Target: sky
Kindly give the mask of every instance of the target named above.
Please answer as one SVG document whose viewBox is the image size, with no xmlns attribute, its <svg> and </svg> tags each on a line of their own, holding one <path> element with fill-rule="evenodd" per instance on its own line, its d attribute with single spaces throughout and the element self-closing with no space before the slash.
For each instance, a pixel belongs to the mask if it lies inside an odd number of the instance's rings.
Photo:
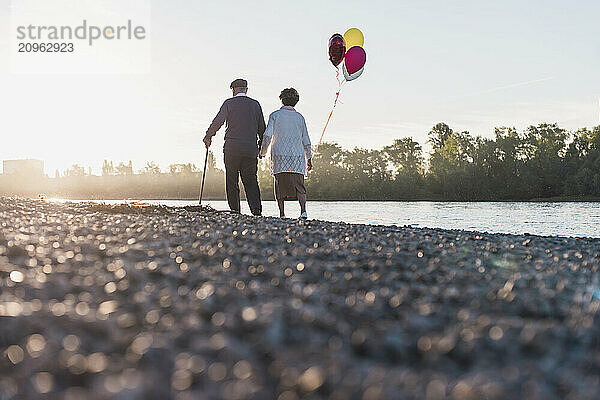
<svg viewBox="0 0 600 400">
<path fill-rule="evenodd" d="M 424 145 L 430 127 L 444 121 L 454 129 L 491 137 L 495 126 L 513 126 L 521 130 L 532 123 L 555 122 L 570 130 L 599 125 L 600 107 L 600 1 L 398 1 L 228 1 L 150 0 L 151 22 L 147 28 L 150 53 L 144 73 L 28 74 L 11 72 L 10 22 L 11 0 L 0 0 L 0 159 L 42 158 L 50 175 L 77 162 L 99 173 L 103 160 L 132 161 L 135 169 L 143 168 L 145 161 L 154 161 L 164 168 L 173 163 L 203 163 L 204 153 L 202 137 L 223 101 L 230 96 L 229 83 L 239 77 L 249 80 L 249 95 L 261 102 L 266 117 L 280 106 L 278 95 L 283 88 L 295 87 L 302 97 L 296 109 L 305 116 L 313 143 L 317 142 L 333 103 L 337 85 L 335 70 L 327 58 L 327 43 L 330 36 L 356 26 L 364 32 L 367 63 L 362 77 L 345 84 L 324 140 L 347 147 L 381 148 L 397 138 L 411 136 Z M 211 148 L 222 166 L 223 127 Z"/>
</svg>

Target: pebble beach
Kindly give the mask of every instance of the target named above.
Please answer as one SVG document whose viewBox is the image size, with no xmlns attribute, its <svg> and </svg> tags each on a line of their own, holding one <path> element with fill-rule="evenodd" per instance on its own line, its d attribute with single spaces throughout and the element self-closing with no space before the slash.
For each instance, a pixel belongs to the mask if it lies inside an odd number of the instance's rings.
<svg viewBox="0 0 600 400">
<path fill-rule="evenodd" d="M 301 399 L 596 399 L 600 398 L 600 239 L 512 235 L 394 226 L 377 226 L 245 216 L 199 207 L 173 207 L 127 204 L 62 203 L 14 198 L 0 198 L 0 400 L 59 399 L 144 399 L 296 400 Z"/>
</svg>

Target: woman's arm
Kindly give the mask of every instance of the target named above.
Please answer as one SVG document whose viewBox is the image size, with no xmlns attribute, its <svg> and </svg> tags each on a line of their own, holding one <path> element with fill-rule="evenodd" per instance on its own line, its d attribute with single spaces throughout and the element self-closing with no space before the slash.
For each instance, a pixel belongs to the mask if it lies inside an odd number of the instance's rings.
<svg viewBox="0 0 600 400">
<path fill-rule="evenodd" d="M 261 158 L 265 156 L 267 152 L 271 142 L 272 137 L 274 133 L 274 123 L 275 125 L 273 114 L 271 114 L 266 128 L 263 134 L 261 147 L 259 153 L 259 157 Z"/>
<path fill-rule="evenodd" d="M 302 124 L 303 122 L 302 143 L 304 150 L 305 155 L 307 160 L 310 160 L 312 157 L 311 142 L 309 137 L 307 127 L 305 121 L 303 117 Z"/>
</svg>

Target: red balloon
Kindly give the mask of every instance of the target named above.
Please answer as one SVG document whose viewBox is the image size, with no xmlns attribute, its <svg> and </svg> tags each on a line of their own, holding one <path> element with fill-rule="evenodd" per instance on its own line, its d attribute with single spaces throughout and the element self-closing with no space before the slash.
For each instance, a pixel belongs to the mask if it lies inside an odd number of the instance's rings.
<svg viewBox="0 0 600 400">
<path fill-rule="evenodd" d="M 362 47 L 358 46 L 354 46 L 348 50 L 345 54 L 344 60 L 345 66 L 346 71 L 351 75 L 361 70 L 364 66 L 366 62 L 366 52 Z"/>
<path fill-rule="evenodd" d="M 334 34 L 329 41 L 328 47 L 329 59 L 332 63 L 336 67 L 343 61 L 346 50 L 344 38 L 341 34 Z"/>
</svg>

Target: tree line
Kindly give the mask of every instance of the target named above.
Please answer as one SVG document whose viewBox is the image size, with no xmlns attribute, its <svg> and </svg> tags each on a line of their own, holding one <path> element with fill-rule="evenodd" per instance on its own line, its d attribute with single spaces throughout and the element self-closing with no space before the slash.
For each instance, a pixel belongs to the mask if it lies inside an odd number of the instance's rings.
<svg viewBox="0 0 600 400">
<path fill-rule="evenodd" d="M 493 138 L 472 135 L 466 131 L 456 131 L 444 123 L 438 123 L 429 131 L 427 143 L 429 151 L 425 152 L 422 145 L 410 137 L 394 140 L 390 145 L 374 150 L 359 148 L 348 150 L 335 143 L 322 143 L 313 159 L 314 168 L 306 182 L 309 200 L 423 200 L 480 201 L 524 200 L 557 198 L 572 199 L 600 199 L 600 126 L 570 132 L 554 124 L 539 124 L 520 131 L 507 127 L 495 128 Z M 171 164 L 164 173 L 154 162 L 149 162 L 140 170 L 134 172 L 131 162 L 115 164 L 111 161 L 104 161 L 101 176 L 93 176 L 82 167 L 75 165 L 61 175 L 57 172 L 57 178 L 37 186 L 31 190 L 45 189 L 51 195 L 73 198 L 117 198 L 194 199 L 198 193 L 201 168 L 193 164 Z M 211 199 L 225 199 L 224 171 L 216 167 L 215 157 L 211 151 L 208 162 L 205 194 Z M 264 199 L 273 199 L 273 181 L 267 159 L 259 162 L 258 178 Z M 11 192 L 4 183 L 2 194 L 24 194 Z M 17 186 L 22 189 L 25 185 L 21 179 Z"/>
<path fill-rule="evenodd" d="M 307 182 L 307 189 L 313 198 L 338 199 L 374 200 L 378 199 L 407 200 L 429 199 L 459 201 L 484 201 L 523 200 L 557 198 L 600 198 L 600 125 L 591 129 L 583 128 L 571 133 L 555 124 L 546 123 L 528 127 L 522 131 L 507 127 L 495 128 L 493 139 L 475 136 L 466 131 L 455 131 L 444 123 L 438 123 L 428 133 L 428 143 L 431 148 L 426 158 L 422 145 L 410 138 L 395 139 L 392 144 L 379 150 L 367 150 L 358 148 L 348 151 L 335 144 L 322 144 L 314 160 L 315 171 Z"/>
</svg>

